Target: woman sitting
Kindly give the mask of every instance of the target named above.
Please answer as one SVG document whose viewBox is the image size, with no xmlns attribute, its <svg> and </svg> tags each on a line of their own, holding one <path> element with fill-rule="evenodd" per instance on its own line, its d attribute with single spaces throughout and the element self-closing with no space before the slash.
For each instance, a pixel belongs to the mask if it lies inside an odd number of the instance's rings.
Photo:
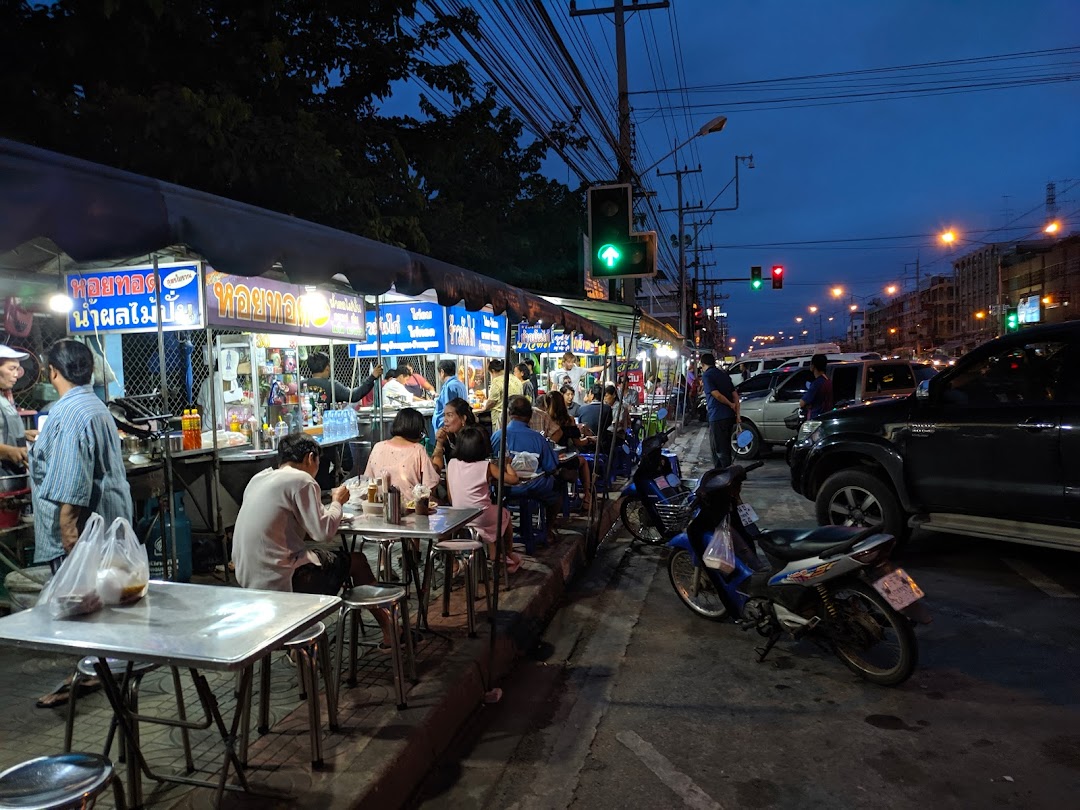
<svg viewBox="0 0 1080 810">
<path fill-rule="evenodd" d="M 470 521 L 469 525 L 477 530 L 478 535 L 488 546 L 487 557 L 492 560 L 498 559 L 498 535 L 499 507 L 491 501 L 490 485 L 498 480 L 499 470 L 498 464 L 490 462 L 491 444 L 483 430 L 473 425 L 460 431 L 454 458 L 450 460 L 447 470 L 447 481 L 451 500 L 455 507 L 474 507 L 483 509 L 482 514 Z M 512 550 L 513 527 L 509 511 L 502 507 L 502 540 L 507 559 L 507 572 L 512 573 L 517 571 L 522 561 L 522 556 Z M 507 457 L 504 472 L 504 485 L 518 484 L 520 480 Z"/>
<path fill-rule="evenodd" d="M 592 446 L 591 442 L 584 438 L 580 427 L 570 415 L 567 409 L 564 398 L 559 396 L 550 396 L 547 401 L 548 415 L 553 423 L 560 427 L 562 438 L 568 449 L 575 450 Z M 586 511 L 590 509 L 592 498 L 590 469 L 587 461 L 582 455 L 578 455 L 575 475 L 582 483 L 582 510 Z"/>
<path fill-rule="evenodd" d="M 445 471 L 447 463 L 455 456 L 458 436 L 464 428 L 477 425 L 477 419 L 470 405 L 465 399 L 458 397 L 447 401 L 443 414 L 443 424 L 436 433 L 436 443 L 432 458 L 433 465 L 440 472 Z"/>
<path fill-rule="evenodd" d="M 561 427 L 552 421 L 547 412 L 548 395 L 542 393 L 533 404 L 533 413 L 528 426 L 554 443 L 558 444 L 563 439 Z"/>
<path fill-rule="evenodd" d="M 561 390 L 568 413 L 576 420 L 578 417 L 580 409 L 580 405 L 576 400 L 576 393 L 574 388 L 570 385 L 563 385 Z"/>
<path fill-rule="evenodd" d="M 425 435 L 426 420 L 419 411 L 409 407 L 400 409 L 393 422 L 391 430 L 392 438 L 376 443 L 372 449 L 364 475 L 369 479 L 389 472 L 391 484 L 400 490 L 404 499 L 411 500 L 413 488 L 419 483 L 434 490 L 439 481 L 439 475 L 421 442 Z"/>
</svg>

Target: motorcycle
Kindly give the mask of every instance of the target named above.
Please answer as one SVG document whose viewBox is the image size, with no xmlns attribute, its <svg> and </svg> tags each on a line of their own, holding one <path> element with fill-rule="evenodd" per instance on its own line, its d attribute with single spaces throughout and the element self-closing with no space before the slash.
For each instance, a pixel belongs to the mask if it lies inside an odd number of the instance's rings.
<svg viewBox="0 0 1080 810">
<path fill-rule="evenodd" d="M 694 613 L 716 622 L 731 618 L 744 631 L 754 630 L 767 641 L 757 651 L 760 663 L 784 634 L 812 639 L 863 678 L 880 685 L 895 686 L 908 679 L 917 665 L 918 652 L 913 623 L 930 621 L 921 599 L 924 594 L 911 577 L 888 561 L 896 538 L 872 528 L 826 527 L 761 531 L 753 508 L 741 500 L 741 487 L 747 473 L 763 465 L 759 461 L 744 468 L 738 465 L 705 474 L 694 496 L 695 512 L 686 530 L 670 540 L 669 579 L 680 599 Z M 732 550 L 727 572 L 705 565 L 706 552 L 717 532 L 729 532 Z M 755 548 L 764 552 L 767 564 L 762 564 Z"/>
<path fill-rule="evenodd" d="M 620 498 L 620 515 L 622 522 L 635 540 L 650 544 L 658 544 L 670 540 L 687 527 L 694 505 L 694 482 L 682 479 L 679 473 L 677 456 L 664 448 L 672 430 L 651 435 L 642 442 L 640 460 L 633 472 L 630 483 L 623 489 Z"/>
</svg>

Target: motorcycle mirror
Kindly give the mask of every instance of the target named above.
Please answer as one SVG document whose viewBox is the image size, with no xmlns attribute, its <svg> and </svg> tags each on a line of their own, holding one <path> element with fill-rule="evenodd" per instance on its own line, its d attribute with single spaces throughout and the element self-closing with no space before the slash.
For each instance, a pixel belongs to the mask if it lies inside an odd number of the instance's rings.
<svg viewBox="0 0 1080 810">
<path fill-rule="evenodd" d="M 739 449 L 744 449 L 752 443 L 753 439 L 753 433 L 748 429 L 744 429 L 736 435 L 736 444 Z"/>
<path fill-rule="evenodd" d="M 656 417 L 660 420 L 666 419 L 668 412 L 666 408 L 660 408 L 656 413 Z"/>
</svg>

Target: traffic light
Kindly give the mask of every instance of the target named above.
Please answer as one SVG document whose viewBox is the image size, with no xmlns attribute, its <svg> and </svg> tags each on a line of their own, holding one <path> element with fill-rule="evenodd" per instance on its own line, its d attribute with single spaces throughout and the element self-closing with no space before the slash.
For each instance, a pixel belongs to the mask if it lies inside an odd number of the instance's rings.
<svg viewBox="0 0 1080 810">
<path fill-rule="evenodd" d="M 691 318 L 691 327 L 695 345 L 701 346 L 701 335 L 705 328 L 704 317 L 704 311 L 699 302 L 694 301 L 692 305 Z"/>
<path fill-rule="evenodd" d="M 771 270 L 772 280 L 772 289 L 782 289 L 783 287 L 784 267 L 780 265 L 774 265 Z"/>
<path fill-rule="evenodd" d="M 759 266 L 751 266 L 751 286 L 752 290 L 756 291 L 761 289 L 763 283 L 762 280 L 762 268 Z"/>
<path fill-rule="evenodd" d="M 1017 306 L 1007 306 L 1005 312 L 1005 317 L 1004 324 L 1006 333 L 1011 333 L 1019 331 L 1019 319 Z"/>
<path fill-rule="evenodd" d="M 625 252 L 626 258 L 622 271 L 619 275 L 625 277 L 647 277 L 656 275 L 657 235 L 655 231 L 630 233 L 629 242 Z"/>
<path fill-rule="evenodd" d="M 631 255 L 632 194 L 630 183 L 589 187 L 587 195 L 591 262 L 591 273 L 593 278 L 613 278 L 628 275 Z"/>
</svg>

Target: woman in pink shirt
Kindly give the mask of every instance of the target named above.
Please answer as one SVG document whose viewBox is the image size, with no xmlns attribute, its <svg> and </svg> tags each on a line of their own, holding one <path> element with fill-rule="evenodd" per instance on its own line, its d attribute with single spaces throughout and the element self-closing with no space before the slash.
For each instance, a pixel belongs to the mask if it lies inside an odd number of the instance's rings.
<svg viewBox="0 0 1080 810">
<path fill-rule="evenodd" d="M 426 419 L 414 408 L 403 408 L 397 414 L 391 428 L 392 439 L 379 442 L 372 448 L 364 475 L 370 479 L 388 472 L 391 484 L 400 490 L 404 500 L 412 500 L 413 488 L 420 483 L 434 491 L 439 481 L 439 475 L 421 442 L 425 435 Z"/>
</svg>

